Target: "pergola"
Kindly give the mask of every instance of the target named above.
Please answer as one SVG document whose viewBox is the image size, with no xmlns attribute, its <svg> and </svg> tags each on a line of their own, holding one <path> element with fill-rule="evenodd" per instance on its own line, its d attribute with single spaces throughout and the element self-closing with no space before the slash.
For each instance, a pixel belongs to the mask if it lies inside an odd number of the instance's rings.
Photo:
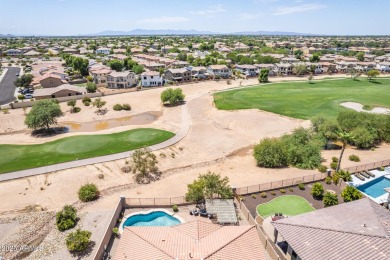
<svg viewBox="0 0 390 260">
<path fill-rule="evenodd" d="M 206 205 L 207 213 L 214 214 L 218 215 L 217 216 L 217 223 L 222 224 L 237 224 L 238 222 L 236 211 L 233 199 L 206 199 Z"/>
</svg>

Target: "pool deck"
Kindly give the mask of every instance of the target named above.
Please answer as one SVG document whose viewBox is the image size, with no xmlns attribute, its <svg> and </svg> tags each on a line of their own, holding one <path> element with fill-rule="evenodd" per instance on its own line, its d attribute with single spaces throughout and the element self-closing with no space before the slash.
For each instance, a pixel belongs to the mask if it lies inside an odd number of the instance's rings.
<svg viewBox="0 0 390 260">
<path fill-rule="evenodd" d="M 363 181 L 359 179 L 354 175 L 352 175 L 352 181 L 351 181 L 347 183 L 351 186 L 358 187 L 362 185 L 370 182 L 383 176 L 388 179 L 390 179 L 390 167 L 386 167 L 385 171 L 371 170 L 370 172 L 376 175 L 375 176 L 368 179 L 366 177 L 364 181 Z M 372 197 L 365 193 L 363 194 L 378 204 L 386 202 L 388 199 L 389 195 L 390 194 L 386 193 L 376 198 Z"/>
</svg>

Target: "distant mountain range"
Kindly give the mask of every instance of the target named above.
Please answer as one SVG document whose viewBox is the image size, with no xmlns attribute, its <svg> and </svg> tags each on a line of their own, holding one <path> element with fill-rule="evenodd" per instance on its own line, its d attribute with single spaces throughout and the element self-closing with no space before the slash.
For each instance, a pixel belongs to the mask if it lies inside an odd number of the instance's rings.
<svg viewBox="0 0 390 260">
<path fill-rule="evenodd" d="M 138 29 L 128 31 L 113 31 L 109 30 L 92 34 L 86 34 L 86 36 L 121 36 L 130 35 L 134 36 L 149 35 L 287 35 L 291 36 L 308 35 L 314 35 L 312 34 L 292 32 L 267 31 L 247 31 L 243 32 L 225 33 L 213 32 L 209 31 L 187 30 L 173 30 L 169 29 L 163 30 L 154 30 Z"/>
<path fill-rule="evenodd" d="M 0 33 L 0 38 L 14 37 L 14 35 L 8 34 L 5 35 L 1 34 Z"/>
</svg>

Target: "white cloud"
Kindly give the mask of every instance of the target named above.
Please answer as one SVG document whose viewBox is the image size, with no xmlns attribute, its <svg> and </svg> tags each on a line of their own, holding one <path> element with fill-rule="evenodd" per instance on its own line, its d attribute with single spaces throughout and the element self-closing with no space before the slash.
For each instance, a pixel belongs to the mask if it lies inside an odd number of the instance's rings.
<svg viewBox="0 0 390 260">
<path fill-rule="evenodd" d="M 242 20 L 252 20 L 260 17 L 264 15 L 264 13 L 242 13 L 238 15 L 238 18 Z"/>
<path fill-rule="evenodd" d="M 293 6 L 289 6 L 279 7 L 274 10 L 273 14 L 276 15 L 284 15 L 296 13 L 303 12 L 318 10 L 326 8 L 326 6 L 325 5 L 313 3 L 314 4 L 304 4 Z"/>
<path fill-rule="evenodd" d="M 254 3 L 264 4 L 268 4 L 280 1 L 278 0 L 253 0 Z"/>
<path fill-rule="evenodd" d="M 213 14 L 226 12 L 226 9 L 222 6 L 224 5 L 219 4 L 218 5 L 212 6 L 206 9 L 197 11 L 193 11 L 189 12 L 192 14 L 199 15 L 211 15 Z"/>
<path fill-rule="evenodd" d="M 189 21 L 189 19 L 184 17 L 163 16 L 162 16 L 160 17 L 150 18 L 139 20 L 138 23 L 149 24 L 153 24 L 168 23 L 172 23 L 185 22 Z"/>
</svg>

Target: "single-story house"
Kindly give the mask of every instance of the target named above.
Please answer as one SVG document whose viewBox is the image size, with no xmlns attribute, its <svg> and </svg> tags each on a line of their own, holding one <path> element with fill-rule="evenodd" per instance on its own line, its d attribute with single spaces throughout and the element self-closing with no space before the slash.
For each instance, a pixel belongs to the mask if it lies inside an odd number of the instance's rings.
<svg viewBox="0 0 390 260">
<path fill-rule="evenodd" d="M 53 98 L 57 98 L 71 96 L 82 95 L 87 93 L 87 91 L 85 87 L 81 87 L 68 84 L 64 84 L 57 87 L 50 88 L 36 89 L 34 92 L 34 98 L 38 100 L 43 99 Z"/>
<path fill-rule="evenodd" d="M 183 223 L 175 226 L 161 226 L 143 227 L 131 226 L 125 227 L 114 253 L 112 260 L 135 259 L 198 259 L 196 260 L 205 259 L 247 259 L 266 260 L 265 253 L 255 226 L 248 225 L 240 226 L 223 226 L 206 222 L 201 220 Z"/>
<path fill-rule="evenodd" d="M 63 78 L 59 75 L 51 74 L 44 74 L 43 76 L 36 78 L 34 78 L 31 84 L 34 86 L 40 85 L 44 88 L 52 88 L 57 87 L 63 84 L 66 84 L 67 82 L 66 80 L 62 79 Z"/>
</svg>

